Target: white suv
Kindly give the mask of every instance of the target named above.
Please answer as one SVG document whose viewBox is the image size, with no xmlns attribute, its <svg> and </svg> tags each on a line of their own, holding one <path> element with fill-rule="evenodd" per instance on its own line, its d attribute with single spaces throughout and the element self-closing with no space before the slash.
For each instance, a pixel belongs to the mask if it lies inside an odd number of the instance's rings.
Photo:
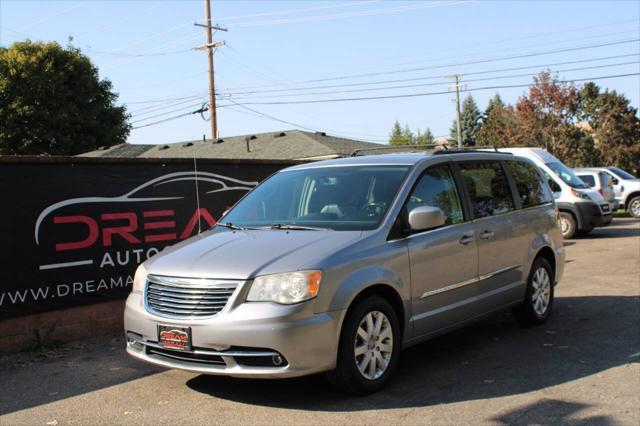
<svg viewBox="0 0 640 426">
<path fill-rule="evenodd" d="M 616 167 L 594 167 L 589 170 L 602 171 L 612 178 L 615 195 L 615 202 L 619 208 L 627 210 L 632 217 L 640 218 L 640 179 L 623 170 Z"/>
</svg>

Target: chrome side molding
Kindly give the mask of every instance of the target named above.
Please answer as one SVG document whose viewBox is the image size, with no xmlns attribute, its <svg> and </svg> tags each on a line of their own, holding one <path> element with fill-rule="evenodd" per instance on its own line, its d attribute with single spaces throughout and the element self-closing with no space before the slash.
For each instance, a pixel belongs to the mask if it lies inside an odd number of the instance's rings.
<svg viewBox="0 0 640 426">
<path fill-rule="evenodd" d="M 460 288 L 469 285 L 485 280 L 492 277 L 521 267 L 523 265 L 513 265 L 477 276 L 467 280 L 453 284 L 423 293 L 419 298 L 422 299 L 442 293 Z"/>
</svg>

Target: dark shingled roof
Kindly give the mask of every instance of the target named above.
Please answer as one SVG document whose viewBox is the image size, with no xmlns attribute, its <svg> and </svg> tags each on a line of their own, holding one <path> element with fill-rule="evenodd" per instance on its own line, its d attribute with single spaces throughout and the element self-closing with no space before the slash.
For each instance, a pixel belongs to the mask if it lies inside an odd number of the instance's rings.
<svg viewBox="0 0 640 426">
<path fill-rule="evenodd" d="M 124 143 L 117 145 L 81 154 L 78 156 L 91 157 L 123 158 L 133 158 L 141 156 L 145 152 L 153 147 L 155 145 L 130 144 Z"/>
<path fill-rule="evenodd" d="M 194 156 L 198 158 L 255 159 L 287 160 L 300 159 L 319 159 L 350 155 L 356 149 L 379 147 L 381 145 L 372 143 L 331 136 L 324 133 L 316 133 L 297 130 L 283 131 L 221 138 L 217 141 L 189 141 L 171 144 L 151 145 L 141 145 L 123 144 L 104 150 L 94 151 L 80 155 L 93 157 L 162 158 L 190 158 Z"/>
</svg>

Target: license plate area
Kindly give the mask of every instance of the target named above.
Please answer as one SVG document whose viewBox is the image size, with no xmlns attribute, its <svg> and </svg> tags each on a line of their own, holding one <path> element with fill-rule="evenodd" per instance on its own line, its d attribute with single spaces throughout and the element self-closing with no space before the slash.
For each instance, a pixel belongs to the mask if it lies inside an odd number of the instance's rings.
<svg viewBox="0 0 640 426">
<path fill-rule="evenodd" d="M 191 351 L 191 327 L 188 327 L 165 325 L 158 325 L 158 344 L 162 347 L 170 350 L 183 351 Z"/>
</svg>

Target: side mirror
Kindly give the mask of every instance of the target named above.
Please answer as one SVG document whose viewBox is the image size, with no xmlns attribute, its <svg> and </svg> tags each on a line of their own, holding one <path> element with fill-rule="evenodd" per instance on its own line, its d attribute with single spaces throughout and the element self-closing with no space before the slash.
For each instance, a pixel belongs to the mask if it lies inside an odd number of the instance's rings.
<svg viewBox="0 0 640 426">
<path fill-rule="evenodd" d="M 421 231 L 441 226 L 445 224 L 445 216 L 443 212 L 440 208 L 429 206 L 421 206 L 415 208 L 409 212 L 408 219 L 409 226 L 412 231 Z"/>
<path fill-rule="evenodd" d="M 617 185 L 619 184 L 619 180 L 616 178 L 612 178 L 612 183 L 613 185 Z"/>
<path fill-rule="evenodd" d="M 561 192 L 561 188 L 553 179 L 549 178 L 548 180 L 548 184 L 552 191 L 553 192 Z"/>
</svg>

